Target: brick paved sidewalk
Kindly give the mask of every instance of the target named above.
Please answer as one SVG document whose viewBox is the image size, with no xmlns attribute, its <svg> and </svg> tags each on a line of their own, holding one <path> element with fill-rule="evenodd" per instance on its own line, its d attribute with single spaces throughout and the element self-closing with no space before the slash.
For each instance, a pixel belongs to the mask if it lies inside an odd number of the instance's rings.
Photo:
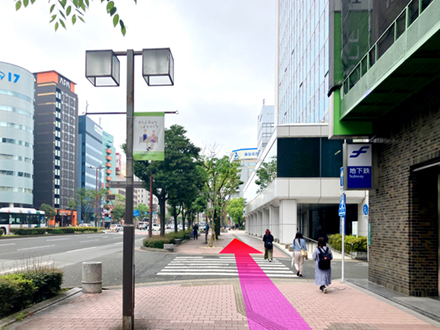
<svg viewBox="0 0 440 330">
<path fill-rule="evenodd" d="M 224 330 L 245 330 L 249 329 L 241 293 L 241 289 L 238 281 L 220 281 L 214 283 L 193 281 L 173 284 L 154 284 L 136 288 L 135 329 L 164 330 L 205 330 L 209 329 Z M 315 284 L 306 281 L 274 281 L 278 288 L 309 325 L 311 329 L 322 330 L 345 329 L 350 330 L 390 330 L 411 329 L 418 330 L 439 329 L 440 325 L 428 319 L 415 317 L 415 313 L 393 305 L 388 301 L 365 292 L 348 284 L 336 282 L 331 286 L 328 294 L 321 293 Z M 122 290 L 109 290 L 97 295 L 78 294 L 67 300 L 50 307 L 8 327 L 7 329 L 37 330 L 64 329 L 116 330 L 122 328 Z"/>
</svg>

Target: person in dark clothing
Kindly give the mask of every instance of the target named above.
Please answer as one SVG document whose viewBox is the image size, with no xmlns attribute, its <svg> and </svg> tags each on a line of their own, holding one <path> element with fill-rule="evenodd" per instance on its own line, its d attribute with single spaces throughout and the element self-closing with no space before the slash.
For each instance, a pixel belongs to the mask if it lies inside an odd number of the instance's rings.
<svg viewBox="0 0 440 330">
<path fill-rule="evenodd" d="M 209 232 L 209 227 L 210 229 L 208 222 L 206 222 L 205 227 L 205 243 L 207 243 L 207 240 Z"/>
<path fill-rule="evenodd" d="M 198 239 L 198 230 L 199 228 L 197 223 L 195 223 L 193 227 L 194 237 L 194 239 Z"/>
<path fill-rule="evenodd" d="M 324 241 L 326 245 L 328 242 L 328 237 L 325 232 L 324 232 L 322 228 L 321 227 L 318 231 L 318 240 L 320 237 L 324 238 Z"/>
<path fill-rule="evenodd" d="M 271 234 L 270 230 L 268 229 L 267 228 L 265 234 L 263 237 L 264 244 L 265 250 L 264 259 L 268 259 L 270 263 L 273 259 L 273 244 L 274 238 Z"/>
</svg>

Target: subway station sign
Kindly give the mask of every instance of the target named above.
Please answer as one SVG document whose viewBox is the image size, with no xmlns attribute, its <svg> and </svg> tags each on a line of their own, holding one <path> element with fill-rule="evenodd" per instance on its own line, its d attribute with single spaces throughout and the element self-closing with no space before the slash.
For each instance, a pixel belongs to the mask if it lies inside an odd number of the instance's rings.
<svg viewBox="0 0 440 330">
<path fill-rule="evenodd" d="M 372 150 L 372 144 L 344 144 L 344 190 L 367 190 L 373 188 L 373 181 Z"/>
</svg>

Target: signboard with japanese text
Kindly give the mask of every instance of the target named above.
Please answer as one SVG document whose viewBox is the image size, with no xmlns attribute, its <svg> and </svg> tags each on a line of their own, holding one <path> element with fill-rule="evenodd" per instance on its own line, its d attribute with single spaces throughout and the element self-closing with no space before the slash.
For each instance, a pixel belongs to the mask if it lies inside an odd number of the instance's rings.
<svg viewBox="0 0 440 330">
<path fill-rule="evenodd" d="M 344 144 L 344 166 L 345 172 L 344 179 L 344 190 L 365 190 L 373 188 L 372 163 L 372 144 Z"/>
<path fill-rule="evenodd" d="M 164 121 L 164 112 L 144 112 L 140 113 L 134 113 L 133 152 L 133 160 L 143 161 L 147 160 L 162 161 L 164 160 L 164 132 L 165 128 Z"/>
</svg>

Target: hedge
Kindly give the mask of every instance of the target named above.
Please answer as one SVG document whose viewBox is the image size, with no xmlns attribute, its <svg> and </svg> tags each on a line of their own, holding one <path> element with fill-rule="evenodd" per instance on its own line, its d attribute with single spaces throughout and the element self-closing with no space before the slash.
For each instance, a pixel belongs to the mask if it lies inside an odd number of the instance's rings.
<svg viewBox="0 0 440 330">
<path fill-rule="evenodd" d="M 358 237 L 350 235 L 345 235 L 345 250 L 347 253 L 352 252 L 367 252 L 367 237 L 363 236 Z M 333 249 L 337 250 L 342 251 L 342 234 L 334 234 L 328 236 L 329 240 L 328 242 Z"/>
<path fill-rule="evenodd" d="M 22 273 L 4 275 L 0 276 L 0 318 L 1 318 L 14 313 L 26 308 L 33 304 L 55 296 L 60 293 L 63 275 L 62 271 L 58 269 L 38 269 L 40 270 L 29 271 Z"/>
<path fill-rule="evenodd" d="M 152 248 L 163 249 L 164 244 L 175 244 L 175 240 L 178 239 L 184 239 L 186 235 L 191 233 L 191 230 L 187 230 L 185 231 L 173 232 L 165 234 L 164 236 L 153 236 L 149 238 L 144 239 L 143 244 L 143 246 Z"/>
<path fill-rule="evenodd" d="M 33 228 L 11 228 L 11 233 L 17 235 L 36 235 L 55 234 L 53 235 L 60 234 L 68 234 L 89 232 L 96 232 L 101 229 L 97 227 L 37 227 Z"/>
</svg>

